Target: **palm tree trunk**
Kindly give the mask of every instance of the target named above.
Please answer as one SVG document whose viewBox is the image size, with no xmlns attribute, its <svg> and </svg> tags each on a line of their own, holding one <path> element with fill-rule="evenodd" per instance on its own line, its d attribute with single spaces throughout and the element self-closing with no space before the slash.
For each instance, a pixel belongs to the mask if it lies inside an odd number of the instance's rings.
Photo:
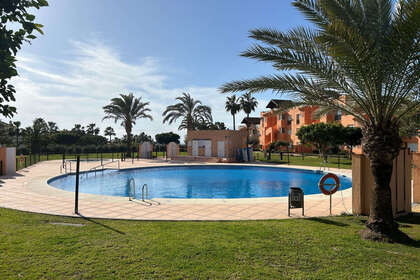
<svg viewBox="0 0 420 280">
<path fill-rule="evenodd" d="M 232 114 L 233 118 L 233 130 L 236 130 L 235 125 L 235 114 Z"/>
<path fill-rule="evenodd" d="M 246 146 L 248 149 L 249 141 L 249 132 L 248 121 L 246 124 L 247 131 L 246 140 Z M 249 119 L 249 114 L 247 114 L 247 119 Z"/>
<path fill-rule="evenodd" d="M 131 138 L 131 134 L 128 134 L 127 137 L 127 155 L 130 159 L 131 155 L 131 150 L 132 144 L 131 146 L 132 142 L 131 144 L 132 141 Z"/>
<path fill-rule="evenodd" d="M 362 233 L 362 237 L 366 239 L 377 240 L 391 240 L 398 232 L 398 224 L 394 221 L 392 207 L 390 183 L 393 167 L 393 161 L 399 153 L 402 142 L 398 132 L 398 127 L 389 122 L 375 127 L 364 128 L 363 149 L 369 158 L 375 185 L 372 186 L 370 202 L 370 213 L 369 218 L 366 224 L 366 228 Z"/>
<path fill-rule="evenodd" d="M 131 134 L 132 128 L 129 123 L 128 125 L 127 122 L 125 126 L 127 137 L 127 153 L 128 157 L 131 157 L 131 148 L 132 136 Z"/>
</svg>

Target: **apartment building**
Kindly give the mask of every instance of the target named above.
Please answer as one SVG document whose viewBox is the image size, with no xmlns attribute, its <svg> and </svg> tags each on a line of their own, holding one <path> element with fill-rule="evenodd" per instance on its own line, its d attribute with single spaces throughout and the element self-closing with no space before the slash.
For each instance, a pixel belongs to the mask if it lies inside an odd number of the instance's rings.
<svg viewBox="0 0 420 280">
<path fill-rule="evenodd" d="M 312 147 L 301 144 L 296 134 L 300 127 L 321 122 L 338 122 L 345 126 L 358 126 L 358 125 L 353 116 L 344 114 L 339 111 L 322 116 L 319 120 L 314 118 L 314 113 L 318 108 L 318 106 L 293 106 L 293 101 L 289 100 L 273 99 L 265 107 L 271 110 L 260 113 L 260 144 L 264 150 L 273 142 L 281 141 L 289 143 L 289 149 L 296 152 L 312 152 Z"/>
</svg>

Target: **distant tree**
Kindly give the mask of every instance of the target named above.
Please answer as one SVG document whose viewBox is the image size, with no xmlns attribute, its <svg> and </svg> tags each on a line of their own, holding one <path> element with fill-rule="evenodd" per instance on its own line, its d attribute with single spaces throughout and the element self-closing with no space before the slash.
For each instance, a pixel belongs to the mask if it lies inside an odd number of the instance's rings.
<svg viewBox="0 0 420 280">
<path fill-rule="evenodd" d="M 96 145 L 94 146 L 102 145 L 107 143 L 107 138 L 104 137 L 99 135 L 89 134 L 84 134 L 86 135 L 81 135 L 77 143 L 78 144 L 83 146 L 86 145 Z"/>
<path fill-rule="evenodd" d="M 140 143 L 149 142 L 153 143 L 153 140 L 151 136 L 146 134 L 143 132 L 142 131 L 139 135 L 135 135 L 134 138 L 134 142 L 136 143 Z"/>
<path fill-rule="evenodd" d="M 226 130 L 226 127 L 224 122 L 216 122 L 215 121 L 214 126 L 216 129 L 217 130 Z"/>
<path fill-rule="evenodd" d="M 249 93 L 244 93 L 240 98 L 240 102 L 241 108 L 245 113 L 248 119 L 251 112 L 255 111 L 256 108 L 258 104 L 257 100 Z M 249 141 L 249 128 L 247 123 L 247 132 L 246 143 L 248 147 Z"/>
<path fill-rule="evenodd" d="M 80 124 L 75 124 L 71 131 L 80 136 L 84 135 L 86 132 L 85 133 L 85 128 Z"/>
<path fill-rule="evenodd" d="M 335 146 L 344 144 L 344 139 L 343 135 L 344 131 L 344 127 L 340 124 L 332 123 L 317 123 L 307 126 L 303 126 L 298 130 L 296 134 L 300 141 L 304 144 L 312 144 L 317 149 L 324 160 L 324 162 L 327 162 L 327 152 L 329 148 Z"/>
<path fill-rule="evenodd" d="M 54 136 L 54 142 L 59 145 L 73 145 L 79 142 L 79 140 L 81 137 L 81 135 L 73 131 L 64 130 L 57 132 Z"/>
<path fill-rule="evenodd" d="M 163 123 L 167 122 L 171 124 L 181 118 L 181 123 L 177 129 L 183 130 L 182 129 L 192 130 L 196 129 L 197 125 L 204 123 L 212 122 L 211 108 L 202 104 L 201 100 L 194 100 L 188 93 L 184 93 L 175 99 L 181 102 L 168 106 L 162 115 L 164 118 Z"/>
<path fill-rule="evenodd" d="M 142 102 L 140 97 L 136 99 L 132 93 L 131 93 L 127 95 L 121 94 L 120 97 L 111 99 L 111 103 L 103 107 L 104 112 L 106 116 L 102 120 L 108 119 L 112 119 L 116 122 L 121 121 L 121 125 L 125 128 L 127 139 L 127 151 L 129 156 L 131 156 L 132 144 L 132 129 L 135 124 L 137 119 L 144 118 L 153 119 L 149 112 L 151 111 L 148 107 L 150 102 Z"/>
<path fill-rule="evenodd" d="M 49 134 L 53 134 L 58 132 L 59 130 L 59 129 L 56 123 L 51 121 L 50 121 L 46 123 L 48 124 L 48 130 Z"/>
<path fill-rule="evenodd" d="M 6 1 L 0 1 L 0 78 L 0 114 L 6 117 L 12 117 L 16 111 L 16 108 L 4 103 L 16 100 L 14 96 L 16 92 L 14 86 L 7 83 L 10 79 L 18 75 L 15 62 L 17 53 L 25 41 L 29 43 L 37 37 L 32 34 L 34 30 L 42 34 L 42 25 L 34 22 L 36 16 L 28 12 L 32 7 L 38 9 L 44 6 L 48 6 L 48 2 L 45 0 L 12 0 Z"/>
<path fill-rule="evenodd" d="M 345 127 L 344 126 L 342 135 L 344 144 L 347 146 L 350 151 L 350 157 L 352 154 L 353 148 L 356 146 L 361 145 L 362 137 L 363 137 L 361 128 L 357 127 Z"/>
<path fill-rule="evenodd" d="M 105 136 L 109 136 L 109 141 L 111 144 L 111 140 L 112 136 L 115 136 L 116 134 L 113 128 L 109 126 L 105 129 L 104 134 Z"/>
<path fill-rule="evenodd" d="M 228 96 L 225 104 L 225 108 L 227 112 L 230 112 L 233 118 L 233 130 L 236 130 L 235 121 L 235 116 L 241 109 L 241 105 L 236 97 L 236 95 L 231 95 L 233 96 Z"/>
<path fill-rule="evenodd" d="M 15 136 L 16 142 L 16 148 L 19 147 L 19 138 L 21 134 L 21 122 L 19 121 L 13 121 L 15 122 L 10 121 L 9 124 L 10 130 L 11 128 L 11 133 L 9 133 L 13 136 Z"/>
<path fill-rule="evenodd" d="M 43 118 L 36 118 L 33 122 L 32 126 L 31 127 L 27 127 L 23 132 L 25 141 L 29 144 L 32 153 L 40 153 L 41 151 L 41 147 L 45 145 L 46 143 L 48 132 L 48 125 Z"/>
<path fill-rule="evenodd" d="M 88 124 L 86 128 L 86 134 L 95 135 L 99 135 L 100 131 L 100 130 L 96 125 L 95 123 L 90 123 L 92 124 Z"/>
<path fill-rule="evenodd" d="M 156 134 L 155 137 L 157 143 L 165 145 L 169 144 L 170 142 L 174 142 L 178 144 L 179 144 L 180 135 L 179 137 L 179 135 L 172 132 L 170 132 L 166 133 Z"/>
<path fill-rule="evenodd" d="M 269 144 L 267 148 L 268 156 L 268 160 L 271 160 L 271 154 L 276 151 L 279 151 L 281 147 L 287 147 L 288 145 L 288 143 L 283 141 L 276 141 L 278 142 L 273 142 Z"/>
</svg>

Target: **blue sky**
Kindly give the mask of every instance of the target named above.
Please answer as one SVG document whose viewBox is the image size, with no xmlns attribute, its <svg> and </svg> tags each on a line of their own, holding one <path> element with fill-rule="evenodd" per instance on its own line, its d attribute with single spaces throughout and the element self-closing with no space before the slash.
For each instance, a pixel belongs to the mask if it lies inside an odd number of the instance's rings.
<svg viewBox="0 0 420 280">
<path fill-rule="evenodd" d="M 39 37 L 30 45 L 25 45 L 18 57 L 18 68 L 20 76 L 13 81 L 16 86 L 18 115 L 13 119 L 22 121 L 26 127 L 36 117 L 42 117 L 49 121 L 56 121 L 60 128 L 71 128 L 74 123 L 88 124 L 93 121 L 103 128 L 111 124 L 121 137 L 123 129 L 110 121 L 101 122 L 103 115 L 102 107 L 118 94 L 131 92 L 150 102 L 154 121 L 143 120 L 138 122 L 134 130 L 136 134 L 142 131 L 152 135 L 165 131 L 177 131 L 177 125 L 162 125 L 161 114 L 165 107 L 173 103 L 175 97 L 186 91 L 213 108 L 214 121 L 224 121 L 228 127 L 232 126 L 231 116 L 223 110 L 226 96 L 218 93 L 217 88 L 225 82 L 237 79 L 250 78 L 273 72 L 270 65 L 240 57 L 239 53 L 252 45 L 253 41 L 247 37 L 250 29 L 261 27 L 273 27 L 284 31 L 297 25 L 307 24 L 303 18 L 292 5 L 290 0 L 221 0 L 205 1 L 183 0 L 126 0 L 122 1 L 100 0 L 50 0 L 50 6 L 35 12 L 38 22 L 44 24 L 45 35 Z M 272 93 L 256 94 L 259 104 L 256 115 L 265 108 L 268 99 L 277 97 Z"/>
</svg>

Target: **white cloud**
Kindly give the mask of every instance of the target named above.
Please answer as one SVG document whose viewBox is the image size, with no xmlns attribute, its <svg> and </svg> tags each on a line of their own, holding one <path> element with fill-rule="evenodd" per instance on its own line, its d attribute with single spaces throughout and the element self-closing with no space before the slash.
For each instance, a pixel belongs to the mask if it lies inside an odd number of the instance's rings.
<svg viewBox="0 0 420 280">
<path fill-rule="evenodd" d="M 70 58 L 65 60 L 56 60 L 40 57 L 25 53 L 19 56 L 18 68 L 20 75 L 12 81 L 17 91 L 16 97 L 18 113 L 15 119 L 21 120 L 24 126 L 30 125 L 34 118 L 41 117 L 49 121 L 57 122 L 60 128 L 71 128 L 76 122 L 85 125 L 93 122 L 103 129 L 111 124 L 121 137 L 124 133 L 120 124 L 115 124 L 111 121 L 102 122 L 103 112 L 102 107 L 109 103 L 110 99 L 121 93 L 133 92 L 137 96 L 142 96 L 144 101 L 150 101 L 150 106 L 154 120 L 139 120 L 135 126 L 134 133 L 144 132 L 151 135 L 162 132 L 169 131 L 185 134 L 177 131 L 178 124 L 169 125 L 163 124 L 161 115 L 165 107 L 174 103 L 174 99 L 183 92 L 189 92 L 194 98 L 199 99 L 212 108 L 214 121 L 223 121 L 230 128 L 232 124 L 231 115 L 224 111 L 225 95 L 218 93 L 217 87 L 204 87 L 188 85 L 184 88 L 171 88 L 167 83 L 167 77 L 164 73 L 164 68 L 156 58 L 144 57 L 138 62 L 123 62 L 119 52 L 102 43 L 71 41 L 72 50 Z M 241 113 L 237 118 L 237 125 L 243 116 Z"/>
</svg>

